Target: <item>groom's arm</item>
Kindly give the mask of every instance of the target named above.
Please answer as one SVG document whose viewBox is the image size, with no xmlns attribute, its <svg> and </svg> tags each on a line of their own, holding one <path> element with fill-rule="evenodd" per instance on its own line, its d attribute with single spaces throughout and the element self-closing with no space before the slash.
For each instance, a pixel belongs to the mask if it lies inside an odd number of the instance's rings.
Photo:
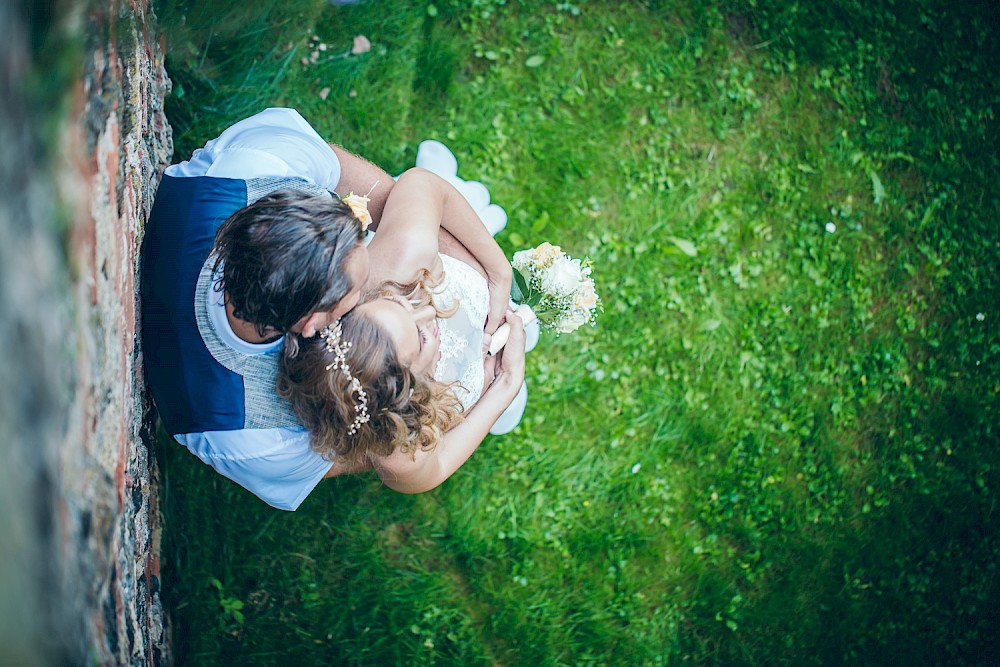
<svg viewBox="0 0 1000 667">
<path fill-rule="evenodd" d="M 368 209 L 372 216 L 371 230 L 376 230 L 382 216 L 389 193 L 395 182 L 387 172 L 361 157 L 348 151 L 342 147 L 330 143 L 330 145 L 340 162 L 341 176 L 335 191 L 341 196 L 345 196 L 350 193 L 357 195 L 366 195 L 370 198 Z"/>
<path fill-rule="evenodd" d="M 438 235 L 438 247 L 440 253 L 459 259 L 468 264 L 482 273 L 486 271 L 482 268 L 469 250 L 461 243 L 446 229 L 440 227 Z"/>
</svg>

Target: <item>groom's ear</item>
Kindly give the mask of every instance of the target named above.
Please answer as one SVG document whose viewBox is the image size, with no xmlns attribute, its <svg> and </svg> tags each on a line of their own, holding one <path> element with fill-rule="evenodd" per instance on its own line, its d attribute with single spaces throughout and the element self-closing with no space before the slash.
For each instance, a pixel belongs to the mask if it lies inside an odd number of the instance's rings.
<svg viewBox="0 0 1000 667">
<path fill-rule="evenodd" d="M 304 338 L 310 338 L 316 335 L 318 331 L 330 324 L 330 314 L 325 312 L 315 312 L 300 319 L 291 329 L 292 332 L 301 334 Z"/>
</svg>

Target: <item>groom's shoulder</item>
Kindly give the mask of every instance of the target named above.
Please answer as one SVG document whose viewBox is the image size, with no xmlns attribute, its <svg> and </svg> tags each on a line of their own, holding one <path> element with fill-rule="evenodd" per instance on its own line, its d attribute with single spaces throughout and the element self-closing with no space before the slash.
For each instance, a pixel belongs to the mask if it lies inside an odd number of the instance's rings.
<svg viewBox="0 0 1000 667">
<path fill-rule="evenodd" d="M 190 239 L 192 233 L 214 234 L 220 225 L 233 213 L 247 205 L 248 189 L 246 181 L 239 179 L 221 178 L 206 176 L 186 177 L 164 174 L 158 187 L 150 215 L 147 233 L 155 236 L 168 236 Z"/>
<path fill-rule="evenodd" d="M 226 203 L 246 205 L 248 184 L 246 179 L 201 175 L 203 176 L 191 176 L 172 174 L 167 171 L 162 177 L 154 198 L 154 208 L 182 204 L 189 206 L 217 203 Z"/>
</svg>

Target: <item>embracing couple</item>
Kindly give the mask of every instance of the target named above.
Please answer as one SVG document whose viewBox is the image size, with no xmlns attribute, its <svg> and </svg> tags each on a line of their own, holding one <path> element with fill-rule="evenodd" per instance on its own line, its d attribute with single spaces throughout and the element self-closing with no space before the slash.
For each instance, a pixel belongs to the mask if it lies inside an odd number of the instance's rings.
<svg viewBox="0 0 1000 667">
<path fill-rule="evenodd" d="M 274 507 L 293 511 L 323 478 L 373 469 L 387 486 L 407 494 L 437 487 L 464 463 L 488 434 L 511 431 L 523 414 L 525 334 L 519 318 L 510 314 L 511 266 L 489 231 L 505 224 L 504 211 L 488 203 L 488 193 L 456 179 L 451 155 L 441 144 L 432 144 L 442 176 L 418 167 L 405 172 L 396 181 L 376 166 L 322 139 L 294 109 L 269 109 L 233 125 L 186 161 L 166 169 L 148 222 L 142 260 L 143 346 L 147 383 L 167 432 L 206 463 Z M 484 353 L 490 336 L 506 320 L 512 335 L 496 357 Z"/>
</svg>

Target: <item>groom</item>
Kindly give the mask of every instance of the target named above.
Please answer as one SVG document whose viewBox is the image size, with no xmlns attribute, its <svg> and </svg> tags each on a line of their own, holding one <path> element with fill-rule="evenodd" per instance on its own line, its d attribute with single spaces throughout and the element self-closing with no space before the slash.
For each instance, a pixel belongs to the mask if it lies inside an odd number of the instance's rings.
<svg viewBox="0 0 1000 667">
<path fill-rule="evenodd" d="M 331 192 L 369 194 L 374 229 L 394 180 L 384 171 L 339 147 L 327 144 L 294 109 L 269 109 L 233 125 L 186 161 L 165 170 L 147 227 L 142 260 L 143 344 L 147 381 L 167 432 L 204 462 L 275 507 L 293 511 L 324 477 L 349 472 L 312 451 L 308 436 L 274 388 L 278 357 L 287 331 L 310 337 L 355 305 L 369 269 L 363 227 L 350 208 Z"/>
</svg>

